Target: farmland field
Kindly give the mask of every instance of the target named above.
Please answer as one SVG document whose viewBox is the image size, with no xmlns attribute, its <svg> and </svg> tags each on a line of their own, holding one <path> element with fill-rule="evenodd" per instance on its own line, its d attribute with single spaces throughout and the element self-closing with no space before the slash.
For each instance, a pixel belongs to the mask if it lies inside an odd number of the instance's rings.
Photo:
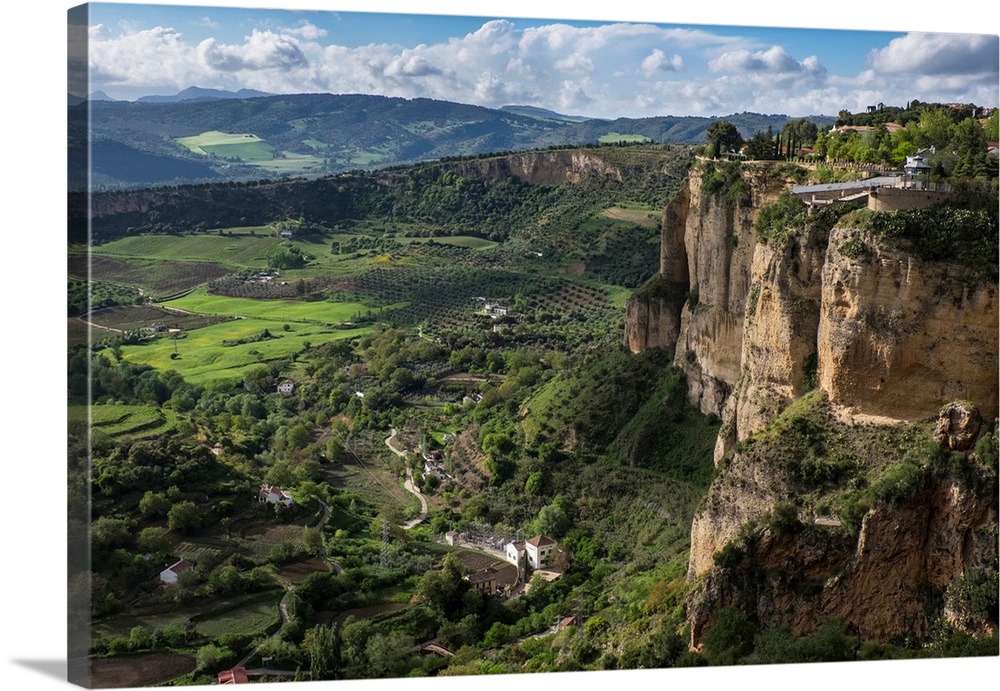
<svg viewBox="0 0 1000 691">
<path fill-rule="evenodd" d="M 177 138 L 177 142 L 194 153 L 206 155 L 213 154 L 221 158 L 234 159 L 238 158 L 250 162 L 263 159 L 271 159 L 273 154 L 273 147 L 262 139 L 252 134 L 234 134 L 217 131 L 209 131 L 193 136 Z"/>
<path fill-rule="evenodd" d="M 165 432 L 176 422 L 176 415 L 173 411 L 161 409 L 155 406 L 115 405 L 95 405 L 90 407 L 90 418 L 94 429 L 113 437 L 135 439 Z M 69 422 L 81 421 L 86 422 L 88 418 L 88 406 L 84 405 L 69 406 L 68 415 Z"/>
<path fill-rule="evenodd" d="M 93 274 L 91 278 L 96 281 L 104 281 L 141 288 L 153 297 L 161 297 L 171 295 L 188 290 L 211 279 L 230 273 L 228 269 L 214 263 L 198 261 L 182 261 L 132 262 L 98 254 L 100 248 L 94 248 L 95 252 L 91 258 L 90 267 Z M 88 263 L 86 253 L 69 253 L 68 274 L 72 277 L 83 280 L 87 279 Z"/>
<path fill-rule="evenodd" d="M 624 134 L 616 132 L 610 132 L 599 137 L 598 141 L 603 144 L 611 144 L 621 142 L 635 143 L 636 142 L 651 142 L 650 138 L 644 135 L 632 134 Z"/>
<path fill-rule="evenodd" d="M 602 215 L 607 218 L 629 222 L 638 225 L 649 228 L 654 228 L 658 226 L 660 213 L 654 210 L 637 208 L 628 208 L 621 206 L 615 206 L 605 210 Z"/>
<path fill-rule="evenodd" d="M 233 267 L 265 267 L 267 253 L 280 242 L 279 238 L 271 236 L 221 235 L 200 234 L 184 236 L 170 236 L 148 235 L 122 238 L 93 248 L 94 255 L 162 260 L 176 260 L 211 261 Z"/>
<path fill-rule="evenodd" d="M 262 635 L 273 625 L 277 624 L 280 620 L 276 599 L 281 599 L 279 594 L 275 599 L 252 603 L 205 619 L 198 622 L 197 627 L 198 632 L 207 636 L 214 637 L 235 632 L 248 635 Z"/>
<path fill-rule="evenodd" d="M 204 383 L 211 380 L 240 378 L 249 370 L 269 361 L 279 359 L 302 350 L 305 340 L 315 345 L 334 340 L 344 339 L 368 333 L 370 328 L 338 329 L 312 324 L 296 324 L 290 332 L 276 331 L 274 322 L 257 319 L 241 319 L 205 327 L 188 333 L 182 339 L 157 339 L 152 342 L 122 347 L 123 359 L 133 363 L 146 364 L 163 371 L 173 368 L 191 383 Z M 233 341 L 258 335 L 266 329 L 275 330 L 275 338 L 229 346 L 222 345 L 224 341 Z M 176 349 L 177 357 L 171 358 Z"/>
<path fill-rule="evenodd" d="M 161 323 L 170 328 L 191 330 L 228 320 L 219 316 L 173 312 L 153 305 L 128 305 L 104 308 L 87 314 L 86 318 L 97 326 L 124 331 L 141 329 L 155 323 Z"/>
<path fill-rule="evenodd" d="M 87 344 L 89 340 L 89 330 L 87 324 L 76 318 L 68 318 L 67 331 L 67 340 L 70 347 L 77 345 Z"/>
<path fill-rule="evenodd" d="M 97 659 L 90 661 L 90 683 L 92 688 L 142 687 L 161 683 L 188 673 L 196 668 L 197 662 L 194 655 L 169 653 L 152 653 L 148 654 L 106 659 Z"/>
<path fill-rule="evenodd" d="M 189 295 L 172 301 L 169 306 L 188 311 L 206 314 L 253 317 L 289 321 L 312 321 L 327 324 L 334 324 L 353 320 L 359 313 L 363 313 L 370 308 L 360 303 L 348 302 L 278 300 L 258 300 L 209 294 L 205 289 L 200 289 Z"/>
</svg>

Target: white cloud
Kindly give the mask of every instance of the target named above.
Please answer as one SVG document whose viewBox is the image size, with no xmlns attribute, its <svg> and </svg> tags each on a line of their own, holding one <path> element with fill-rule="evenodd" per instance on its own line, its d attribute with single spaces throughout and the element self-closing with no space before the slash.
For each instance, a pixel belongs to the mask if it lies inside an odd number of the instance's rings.
<svg viewBox="0 0 1000 691">
<path fill-rule="evenodd" d="M 285 32 L 299 37 L 308 41 L 314 41 L 327 35 L 327 30 L 317 27 L 306 20 L 302 20 L 293 28 L 285 30 Z"/>
<path fill-rule="evenodd" d="M 725 53 L 709 61 L 708 66 L 714 72 L 721 72 L 731 74 L 762 72 L 772 73 L 813 72 L 820 72 L 825 70 L 814 55 L 804 61 L 799 62 L 787 53 L 783 47 L 775 45 L 766 50 L 753 52 L 746 49 L 741 49 Z"/>
<path fill-rule="evenodd" d="M 276 69 L 284 71 L 303 66 L 308 62 L 302 49 L 297 40 L 291 36 L 270 31 L 260 31 L 255 29 L 243 45 L 226 45 L 217 43 L 214 38 L 206 39 L 199 44 L 198 53 L 201 60 L 212 69 L 228 72 L 248 70 Z"/>
<path fill-rule="evenodd" d="M 997 104 L 995 37 L 908 35 L 871 54 L 871 68 L 855 74 L 830 73 L 820 58 L 824 45 L 813 48 L 818 54 L 798 59 L 784 46 L 754 44 L 752 35 L 721 36 L 702 29 L 682 29 L 623 23 L 578 27 L 558 23 L 520 29 L 514 21 L 501 19 L 484 22 L 477 30 L 433 43 L 408 46 L 378 44 L 350 47 L 333 44 L 322 29 L 304 20 L 291 28 L 274 23 L 254 29 L 241 40 L 209 38 L 197 44 L 188 43 L 180 32 L 167 26 L 141 30 L 123 24 L 115 31 L 101 24 L 91 27 L 90 63 L 93 88 L 105 88 L 111 95 L 162 92 L 168 86 L 178 90 L 192 85 L 230 89 L 245 87 L 277 93 L 315 92 L 384 94 L 390 96 L 435 98 L 495 107 L 510 103 L 522 103 L 602 117 L 664 115 L 721 115 L 748 110 L 800 115 L 838 112 L 842 108 L 857 110 L 874 103 L 903 104 L 912 98 Z M 941 61 L 937 72 L 920 70 L 929 57 Z M 990 40 L 994 49 L 992 67 L 988 57 Z M 977 65 L 962 55 L 981 56 Z"/>
<path fill-rule="evenodd" d="M 672 58 L 667 56 L 662 50 L 655 48 L 651 54 L 644 58 L 640 66 L 640 71 L 647 76 L 651 76 L 657 72 L 666 71 L 681 72 L 684 68 L 684 62 L 679 54 L 675 54 Z"/>
<path fill-rule="evenodd" d="M 985 35 L 911 33 L 893 40 L 884 48 L 871 51 L 868 59 L 877 71 L 893 74 L 945 75 L 973 75 L 990 74 L 995 78 L 998 72 L 998 37 Z"/>
</svg>

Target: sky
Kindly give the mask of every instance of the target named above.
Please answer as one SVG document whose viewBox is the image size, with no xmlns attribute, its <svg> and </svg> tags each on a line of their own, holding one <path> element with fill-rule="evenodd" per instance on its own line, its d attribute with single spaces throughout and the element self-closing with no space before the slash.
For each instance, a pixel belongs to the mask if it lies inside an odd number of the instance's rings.
<svg viewBox="0 0 1000 691">
<path fill-rule="evenodd" d="M 131 100 L 147 94 L 174 94 L 189 86 L 235 90 L 246 87 L 272 93 L 367 93 L 410 98 L 425 97 L 493 107 L 514 104 L 537 106 L 568 114 L 610 118 L 664 115 L 720 115 L 748 111 L 799 116 L 863 110 L 873 104 L 904 105 L 912 99 L 998 106 L 998 38 L 996 34 L 934 33 L 887 24 L 900 30 L 723 26 L 706 23 L 664 23 L 661 18 L 594 21 L 496 15 L 401 14 L 388 12 L 328 11 L 283 9 L 91 3 L 88 21 L 90 91 L 100 90 L 113 98 Z"/>
</svg>

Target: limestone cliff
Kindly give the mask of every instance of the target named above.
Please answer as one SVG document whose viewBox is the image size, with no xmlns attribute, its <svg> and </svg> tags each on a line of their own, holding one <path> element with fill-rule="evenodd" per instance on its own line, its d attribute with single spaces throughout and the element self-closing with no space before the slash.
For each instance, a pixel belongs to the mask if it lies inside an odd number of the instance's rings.
<svg viewBox="0 0 1000 691">
<path fill-rule="evenodd" d="M 638 353 L 651 348 L 672 350 L 676 344 L 680 328 L 681 309 L 688 294 L 689 283 L 687 257 L 684 243 L 686 222 L 690 204 L 690 193 L 689 184 L 686 180 L 663 214 L 661 226 L 659 273 L 638 290 L 629 300 L 626 307 L 625 341 L 631 352 Z"/>
<path fill-rule="evenodd" d="M 755 218 L 789 186 L 777 166 L 743 164 L 738 179 L 715 174 L 702 163 L 692 169 L 683 200 L 664 215 L 660 276 L 628 304 L 625 341 L 634 353 L 650 347 L 674 349 L 674 361 L 686 374 L 690 401 L 703 412 L 723 418 L 714 456 L 719 472 L 692 523 L 688 579 L 699 582 L 688 602 L 693 646 L 721 606 L 735 605 L 760 627 L 787 626 L 797 633 L 810 633 L 826 615 L 852 623 L 864 637 L 885 641 L 900 636 L 924 637 L 931 620 L 946 613 L 941 603 L 948 586 L 972 567 L 996 568 L 997 537 L 996 464 L 971 448 L 980 434 L 990 434 L 998 413 L 998 291 L 996 278 L 954 261 L 921 259 L 906 242 L 876 237 L 865 225 L 865 213 L 798 215 L 793 225 L 763 241 L 754 230 Z M 975 407 L 990 422 L 981 430 L 934 434 L 932 419 L 951 400 L 962 410 Z M 678 309 L 677 285 L 687 278 L 686 297 Z M 954 407 L 940 425 L 957 425 Z"/>
<path fill-rule="evenodd" d="M 822 304 L 817 338 L 819 384 L 840 405 L 854 413 L 908 420 L 925 418 L 944 402 L 958 398 L 972 401 L 987 418 L 998 416 L 998 300 L 996 283 L 986 282 L 958 264 L 924 262 L 895 246 L 852 228 L 836 228 L 831 235 L 822 277 Z M 849 257 L 842 248 L 852 248 Z"/>
</svg>

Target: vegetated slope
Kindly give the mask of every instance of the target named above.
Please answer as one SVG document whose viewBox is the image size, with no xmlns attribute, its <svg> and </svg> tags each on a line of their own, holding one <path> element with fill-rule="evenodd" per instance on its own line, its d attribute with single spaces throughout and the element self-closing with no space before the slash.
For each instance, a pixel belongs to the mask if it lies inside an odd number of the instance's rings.
<svg viewBox="0 0 1000 691">
<path fill-rule="evenodd" d="M 501 151 L 525 150 L 539 147 L 594 144 L 609 133 L 643 136 L 656 143 L 701 144 L 713 118 L 674 116 L 636 119 L 598 120 L 560 116 L 541 116 L 536 109 L 507 108 L 499 110 L 423 98 L 409 99 L 364 95 L 300 94 L 251 98 L 189 100 L 173 103 L 89 102 L 70 109 L 71 120 L 90 112 L 92 133 L 100 145 L 103 175 L 96 184 L 107 187 L 155 183 L 200 182 L 209 178 L 198 169 L 171 167 L 168 159 L 205 164 L 221 178 L 238 180 L 295 175 L 295 167 L 281 174 L 231 157 L 196 157 L 174 140 L 211 131 L 256 135 L 281 155 L 309 156 L 326 174 L 458 156 L 472 156 Z M 770 126 L 779 131 L 788 116 L 744 113 L 727 117 L 747 137 Z M 134 150 L 147 154 L 141 179 L 128 172 L 126 156 L 135 157 Z M 823 126 L 834 118 L 813 118 Z"/>
<path fill-rule="evenodd" d="M 685 147 L 609 146 L 537 152 L 403 167 L 389 171 L 346 174 L 314 180 L 204 185 L 97 193 L 89 199 L 91 237 L 96 244 L 136 233 L 171 234 L 284 223 L 290 219 L 319 238 L 331 232 L 376 235 L 382 243 L 387 230 L 399 238 L 463 235 L 504 242 L 504 246 L 480 252 L 477 261 L 535 270 L 563 271 L 617 285 L 636 286 L 655 272 L 658 252 L 657 217 L 681 182 L 689 154 Z M 88 199 L 81 195 L 70 195 L 71 238 L 85 239 Z M 629 209 L 610 210 L 625 204 Z"/>
</svg>

